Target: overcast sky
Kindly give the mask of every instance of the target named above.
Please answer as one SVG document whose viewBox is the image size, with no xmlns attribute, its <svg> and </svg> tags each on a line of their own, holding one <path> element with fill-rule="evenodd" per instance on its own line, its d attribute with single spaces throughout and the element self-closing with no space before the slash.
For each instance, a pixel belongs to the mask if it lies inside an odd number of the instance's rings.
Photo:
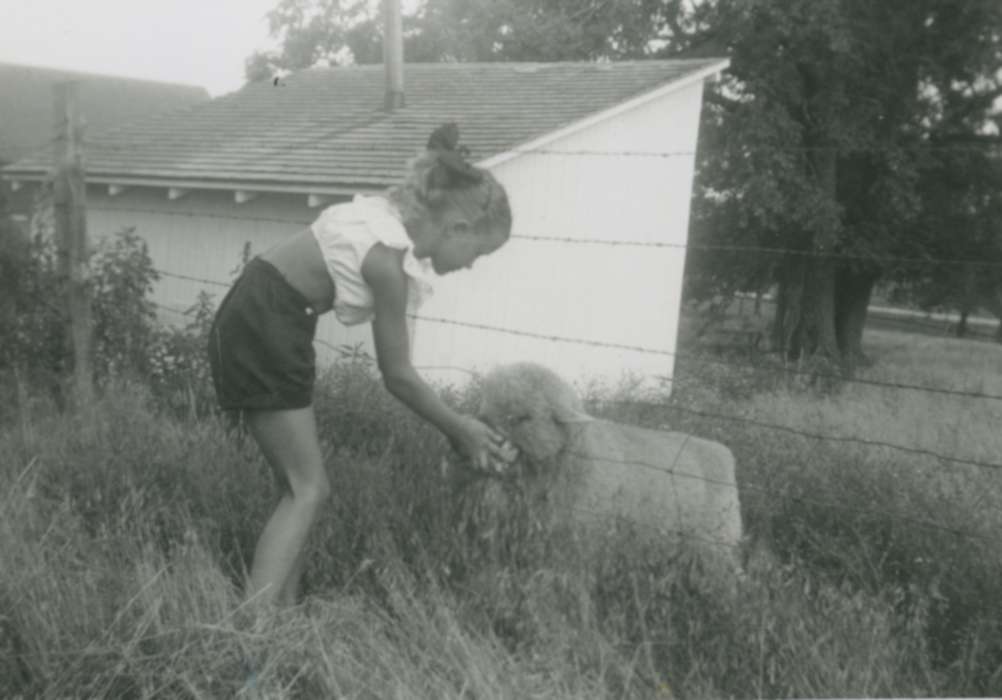
<svg viewBox="0 0 1002 700">
<path fill-rule="evenodd" d="M 243 84 L 244 61 L 254 50 L 271 48 L 265 15 L 279 0 L 0 0 L 0 62 L 26 64 L 198 85 L 207 88 L 214 97 L 237 89 Z"/>
</svg>

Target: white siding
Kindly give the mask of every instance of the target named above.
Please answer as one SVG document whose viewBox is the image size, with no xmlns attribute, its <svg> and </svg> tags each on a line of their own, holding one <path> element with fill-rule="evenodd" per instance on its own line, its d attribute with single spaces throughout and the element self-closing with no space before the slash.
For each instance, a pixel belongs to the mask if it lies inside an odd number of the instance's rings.
<svg viewBox="0 0 1002 700">
<path fill-rule="evenodd" d="M 254 203 L 235 205 L 232 193 L 193 192 L 178 200 L 168 201 L 165 189 L 138 188 L 114 197 L 99 197 L 88 191 L 88 232 L 94 239 L 132 226 L 147 242 L 155 267 L 164 272 L 230 284 L 240 266 L 243 247 L 249 243 L 252 253 L 258 253 L 300 227 L 294 222 L 303 217 L 274 206 L 250 208 Z M 225 288 L 173 277 L 166 273 L 155 288 L 154 298 L 157 303 L 174 308 L 187 308 L 195 302 L 199 290 L 205 289 L 218 298 L 225 294 Z"/>
<path fill-rule="evenodd" d="M 702 87 L 697 83 L 545 146 L 547 151 L 599 152 L 603 155 L 528 154 L 499 164 L 494 171 L 509 191 L 515 218 L 514 235 L 661 243 L 672 247 L 562 243 L 514 239 L 494 255 L 477 262 L 472 272 L 460 272 L 440 280 L 435 298 L 422 310 L 422 315 L 548 336 L 557 336 L 644 348 L 654 352 L 611 349 L 421 321 L 416 327 L 415 365 L 442 365 L 482 371 L 497 363 L 530 360 L 547 364 L 574 380 L 616 383 L 630 375 L 651 382 L 672 375 L 678 320 Z M 440 380 L 461 381 L 464 373 L 445 370 L 426 374 Z"/>
<path fill-rule="evenodd" d="M 90 187 L 88 193 L 88 232 L 93 241 L 131 226 L 147 241 L 154 266 L 163 273 L 151 297 L 159 306 L 160 317 L 165 323 L 184 324 L 187 318 L 177 312 L 190 308 L 202 290 L 209 292 L 218 305 L 228 288 L 212 282 L 230 285 L 239 271 L 245 246 L 249 244 L 252 255 L 262 252 L 285 237 L 300 230 L 317 216 L 321 209 L 307 207 L 306 196 L 266 195 L 245 204 L 235 204 L 232 192 L 193 192 L 177 200 L 169 201 L 164 188 L 134 188 L 114 197 L 107 196 L 106 188 Z M 367 326 L 349 329 L 336 322 L 332 314 L 326 314 L 318 327 L 318 356 L 329 359 L 335 355 L 332 346 L 363 344 L 371 353 L 371 332 Z"/>
</svg>

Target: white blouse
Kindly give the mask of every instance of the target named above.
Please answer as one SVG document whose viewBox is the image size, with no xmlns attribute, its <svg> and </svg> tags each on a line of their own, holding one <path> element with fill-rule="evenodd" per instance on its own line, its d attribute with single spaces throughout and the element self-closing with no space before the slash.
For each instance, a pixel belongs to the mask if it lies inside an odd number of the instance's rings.
<svg viewBox="0 0 1002 700">
<path fill-rule="evenodd" d="M 408 312 L 413 313 L 433 292 L 434 271 L 430 259 L 418 260 L 413 253 L 413 246 L 395 206 L 383 197 L 356 195 L 352 202 L 333 205 L 324 210 L 310 228 L 321 250 L 329 273 L 335 285 L 334 311 L 339 321 L 346 325 L 354 325 L 370 321 L 374 314 L 374 300 L 372 291 L 361 275 L 361 266 L 366 255 L 374 244 L 381 243 L 389 247 L 406 251 L 403 258 L 403 269 L 408 281 Z"/>
</svg>

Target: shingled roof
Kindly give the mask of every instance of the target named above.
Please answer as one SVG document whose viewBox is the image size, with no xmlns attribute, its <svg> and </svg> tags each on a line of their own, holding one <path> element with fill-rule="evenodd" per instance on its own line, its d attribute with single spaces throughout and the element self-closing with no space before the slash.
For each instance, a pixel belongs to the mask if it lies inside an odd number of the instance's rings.
<svg viewBox="0 0 1002 700">
<path fill-rule="evenodd" d="M 405 71 L 406 106 L 389 114 L 383 110 L 385 79 L 382 65 L 312 69 L 297 72 L 278 81 L 249 84 L 237 92 L 170 114 L 157 116 L 89 137 L 85 163 L 90 181 L 143 184 L 185 183 L 185 187 L 239 185 L 253 189 L 322 192 L 338 187 L 382 187 L 397 180 L 407 160 L 422 147 L 429 133 L 444 121 L 456 121 L 473 158 L 481 163 L 649 93 L 704 78 L 727 67 L 722 58 L 604 63 L 458 63 L 406 64 Z M 5 175 L 29 178 L 47 171 L 51 156 L 40 151 L 5 169 Z"/>
<path fill-rule="evenodd" d="M 77 81 L 79 107 L 86 116 L 89 130 L 96 132 L 155 114 L 210 100 L 207 89 L 201 87 L 25 65 L 0 63 L 0 162 L 12 162 L 35 151 L 52 140 L 54 127 L 53 86 L 62 81 Z"/>
</svg>

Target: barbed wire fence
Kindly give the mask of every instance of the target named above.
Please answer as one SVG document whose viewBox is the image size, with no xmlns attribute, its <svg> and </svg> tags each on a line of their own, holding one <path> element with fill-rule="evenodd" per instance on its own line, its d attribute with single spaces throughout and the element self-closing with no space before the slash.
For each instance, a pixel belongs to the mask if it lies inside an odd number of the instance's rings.
<svg viewBox="0 0 1002 700">
<path fill-rule="evenodd" d="M 850 378 L 783 364 L 769 364 L 694 352 L 675 351 L 631 345 L 590 338 L 578 338 L 414 314 L 412 319 L 426 323 L 459 327 L 483 333 L 497 333 L 549 342 L 652 354 L 703 364 L 784 375 L 801 375 L 880 389 L 988 401 L 1002 401 L 1002 394 L 854 377 Z M 827 434 L 744 416 L 696 409 L 668 401 L 616 399 L 614 403 L 675 412 L 706 420 L 793 436 L 819 444 L 850 445 L 869 450 L 888 450 L 899 454 L 931 460 L 945 468 L 970 467 L 994 473 L 1002 469 L 1002 463 L 943 453 L 928 449 L 858 436 Z M 689 243 L 516 234 L 511 239 L 574 246 L 596 246 L 671 249 L 682 251 L 745 253 L 765 255 L 804 256 L 900 265 L 966 266 L 1002 270 L 1001 262 L 975 259 L 869 255 L 851 252 L 803 250 L 776 246 Z M 267 224 L 308 226 L 314 220 L 255 216 L 234 216 L 209 212 L 176 211 L 128 206 L 87 206 L 90 210 L 125 214 L 129 213 L 197 219 L 236 220 Z M 661 152 L 531 149 L 522 153 L 536 155 L 666 158 L 697 156 L 693 151 L 665 151 Z M 896 518 L 907 525 L 944 532 L 964 538 L 986 540 L 985 536 L 921 518 L 900 515 Z M 157 275 L 220 290 L 230 288 L 231 282 L 205 278 L 182 271 L 156 268 Z M 867 517 L 885 516 L 851 504 L 830 502 L 803 496 L 790 496 L 803 503 Z M 188 316 L 191 310 L 154 301 L 154 307 L 181 318 Z M 984 147 L 925 144 L 914 149 L 970 151 Z M 632 468 L 667 471 L 660 465 L 634 460 L 619 463 Z M 459 367 L 427 367 L 422 369 L 448 369 L 476 376 L 475 370 Z M 762 491 L 766 488 L 755 484 L 742 484 L 742 488 Z M 319 338 L 318 343 L 336 351 L 337 347 Z M 777 150 L 805 151 L 818 149 L 791 147 Z M 682 477 L 713 481 L 700 476 L 677 474 Z M 737 484 L 714 484 L 736 488 Z"/>
<path fill-rule="evenodd" d="M 944 468 L 967 467 L 999 474 L 1002 463 L 943 453 L 925 448 L 859 436 L 828 434 L 742 415 L 696 409 L 671 401 L 614 398 L 601 400 L 602 403 L 666 411 L 720 424 L 727 424 L 799 438 L 817 444 L 847 445 L 867 450 L 885 450 L 906 457 L 916 457 L 932 461 Z M 428 323 L 461 327 L 474 331 L 504 334 L 553 342 L 653 354 L 687 360 L 697 364 L 707 364 L 768 373 L 818 376 L 818 372 L 780 365 L 759 364 L 746 360 L 690 352 L 674 351 L 588 339 L 537 333 L 511 328 L 453 320 L 412 313 L 411 319 Z M 856 377 L 849 378 L 820 373 L 824 376 L 847 384 L 880 389 L 995 402 L 1002 401 L 1002 394 L 953 388 L 894 382 Z M 982 533 L 965 530 L 930 519 L 897 513 L 892 518 L 903 525 L 946 534 L 990 545 L 994 540 Z M 888 514 L 848 503 L 791 494 L 788 499 L 803 505 L 830 510 L 865 519 L 886 519 Z M 620 460 L 591 454 L 590 458 L 600 463 L 614 463 L 632 468 L 653 470 L 681 478 L 696 479 L 717 486 L 738 488 L 738 484 L 728 484 L 696 475 L 677 472 L 660 465 L 640 460 Z M 158 273 L 166 277 L 195 282 L 221 290 L 229 287 L 230 283 L 158 269 Z M 427 366 L 418 370 L 446 370 L 479 377 L 477 370 L 453 366 Z M 773 495 L 769 488 L 755 483 L 744 482 L 739 488 L 745 492 L 757 492 L 766 496 Z M 316 343 L 338 353 L 342 349 L 324 339 L 316 339 Z M 186 309 L 157 305 L 175 314 L 185 315 Z M 988 503 L 992 509 L 1002 513 L 1002 505 Z M 729 543 L 714 541 L 717 545 L 733 546 Z M 671 432 L 664 428 L 650 428 L 662 432 Z M 698 539 L 706 537 L 687 533 Z"/>
</svg>

